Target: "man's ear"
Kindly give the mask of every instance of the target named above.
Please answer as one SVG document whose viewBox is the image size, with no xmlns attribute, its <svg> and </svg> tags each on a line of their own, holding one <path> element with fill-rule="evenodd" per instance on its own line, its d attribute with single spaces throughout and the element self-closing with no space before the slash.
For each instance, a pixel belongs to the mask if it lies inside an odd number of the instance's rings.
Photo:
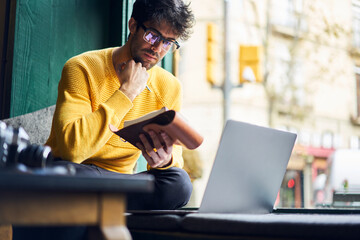
<svg viewBox="0 0 360 240">
<path fill-rule="evenodd" d="M 128 23 L 128 25 L 130 33 L 131 34 L 135 33 L 137 28 L 137 24 L 136 20 L 132 17 L 131 17 Z"/>
</svg>

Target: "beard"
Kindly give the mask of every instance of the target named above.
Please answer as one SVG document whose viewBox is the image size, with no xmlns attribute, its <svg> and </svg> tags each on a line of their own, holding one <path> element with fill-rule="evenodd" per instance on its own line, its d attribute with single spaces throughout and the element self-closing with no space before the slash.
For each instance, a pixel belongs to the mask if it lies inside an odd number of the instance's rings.
<svg viewBox="0 0 360 240">
<path fill-rule="evenodd" d="M 148 71 L 150 69 L 157 64 L 160 60 L 159 52 L 158 54 L 150 49 L 142 49 L 138 51 L 135 51 L 133 55 L 133 59 L 136 63 L 140 62 L 144 68 L 145 67 Z M 143 52 L 147 53 L 147 54 L 152 56 L 156 58 L 158 60 L 155 62 L 150 62 L 145 59 L 141 57 L 141 53 L 143 53 Z"/>
</svg>

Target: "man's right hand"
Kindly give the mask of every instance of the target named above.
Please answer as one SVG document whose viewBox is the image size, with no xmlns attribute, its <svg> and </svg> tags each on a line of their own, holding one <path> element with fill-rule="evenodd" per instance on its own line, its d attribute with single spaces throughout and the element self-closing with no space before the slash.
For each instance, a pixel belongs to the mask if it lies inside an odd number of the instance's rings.
<svg viewBox="0 0 360 240">
<path fill-rule="evenodd" d="M 140 62 L 136 63 L 135 62 L 134 60 L 131 60 L 126 63 L 121 64 L 117 66 L 116 72 L 121 84 L 121 85 L 119 89 L 121 91 L 132 101 L 145 89 L 147 80 L 148 80 L 149 76 L 147 72 L 145 66 L 144 68 Z"/>
</svg>

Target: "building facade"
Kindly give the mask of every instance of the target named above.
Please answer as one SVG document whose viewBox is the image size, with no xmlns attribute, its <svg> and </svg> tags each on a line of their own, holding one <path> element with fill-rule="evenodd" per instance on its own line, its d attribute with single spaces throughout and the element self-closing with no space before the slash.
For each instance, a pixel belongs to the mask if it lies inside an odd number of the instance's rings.
<svg viewBox="0 0 360 240">
<path fill-rule="evenodd" d="M 211 22 L 216 25 L 216 65 L 215 73 L 216 85 L 222 86 L 225 76 L 225 49 L 229 49 L 228 53 L 229 63 L 227 76 L 233 87 L 229 94 L 230 109 L 229 118 L 275 128 L 296 132 L 298 137 L 279 196 L 278 206 L 287 207 L 313 207 L 317 201 L 314 196 L 314 183 L 318 175 L 327 171 L 327 159 L 334 150 L 343 148 L 360 149 L 360 1 L 311 0 L 193 0 L 191 4 L 196 16 L 197 22 L 192 38 L 183 44 L 180 55 L 178 75 L 184 86 L 184 113 L 192 123 L 205 137 L 204 143 L 198 150 L 204 165 L 204 177 L 195 182 L 196 195 L 195 206 L 200 201 L 216 151 L 224 122 L 223 111 L 224 91 L 209 84 L 206 79 L 207 24 Z M 261 51 L 260 57 L 261 77 L 257 82 L 247 82 L 239 85 L 240 68 L 239 59 L 239 46 L 258 46 Z M 225 2 L 227 2 L 228 40 L 225 48 L 224 39 L 225 32 L 224 24 Z"/>
</svg>

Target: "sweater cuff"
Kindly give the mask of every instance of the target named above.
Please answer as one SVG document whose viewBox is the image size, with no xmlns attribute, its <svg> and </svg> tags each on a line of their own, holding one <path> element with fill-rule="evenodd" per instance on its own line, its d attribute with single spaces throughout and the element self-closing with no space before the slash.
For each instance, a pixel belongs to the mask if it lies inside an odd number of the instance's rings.
<svg viewBox="0 0 360 240">
<path fill-rule="evenodd" d="M 154 169 L 165 170 L 175 166 L 175 164 L 173 160 L 173 155 L 171 159 L 169 162 L 166 166 L 162 167 L 151 168 L 147 163 L 147 170 Z"/>
<path fill-rule="evenodd" d="M 122 92 L 120 90 L 116 90 L 115 93 L 104 103 L 108 106 L 114 111 L 116 117 L 117 117 L 120 119 L 122 119 L 126 114 L 133 106 L 133 104 L 131 100 Z"/>
</svg>

